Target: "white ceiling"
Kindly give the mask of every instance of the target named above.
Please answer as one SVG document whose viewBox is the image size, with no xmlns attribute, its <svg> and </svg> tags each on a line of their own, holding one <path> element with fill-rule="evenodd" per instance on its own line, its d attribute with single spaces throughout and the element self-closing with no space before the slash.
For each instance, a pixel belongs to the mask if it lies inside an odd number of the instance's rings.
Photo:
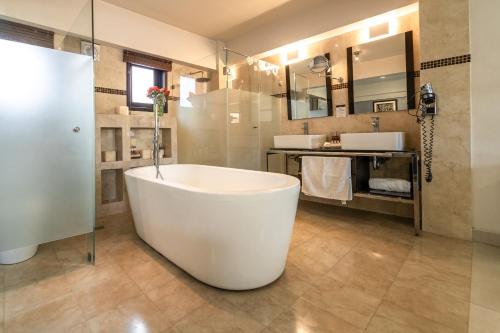
<svg viewBox="0 0 500 333">
<path fill-rule="evenodd" d="M 335 0 L 160 0 L 104 0 L 104 1 L 155 19 L 188 31 L 216 40 L 227 41 L 240 35 L 247 33 L 255 28 L 267 23 L 274 18 L 296 14 Z"/>
</svg>

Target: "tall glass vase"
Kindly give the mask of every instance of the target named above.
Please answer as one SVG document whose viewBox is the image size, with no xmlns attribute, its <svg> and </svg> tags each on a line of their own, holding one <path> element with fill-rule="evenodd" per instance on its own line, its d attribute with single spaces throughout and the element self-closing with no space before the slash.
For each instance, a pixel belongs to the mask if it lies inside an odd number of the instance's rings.
<svg viewBox="0 0 500 333">
<path fill-rule="evenodd" d="M 155 98 L 153 106 L 154 120 L 154 125 L 153 148 L 153 157 L 154 163 L 156 170 L 156 178 L 161 178 L 163 181 L 163 178 L 160 172 L 159 165 L 160 167 L 159 154 L 159 141 L 160 121 L 159 117 L 162 112 L 161 107 L 162 107 L 161 103 L 158 103 L 157 98 Z"/>
</svg>

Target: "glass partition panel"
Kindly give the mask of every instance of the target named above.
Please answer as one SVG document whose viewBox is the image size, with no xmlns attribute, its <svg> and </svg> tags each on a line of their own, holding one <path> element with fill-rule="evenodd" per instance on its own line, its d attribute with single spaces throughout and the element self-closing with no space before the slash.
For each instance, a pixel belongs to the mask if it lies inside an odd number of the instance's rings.
<svg viewBox="0 0 500 333">
<path fill-rule="evenodd" d="M 223 79 L 213 76 L 203 90 L 192 86 L 193 74 L 184 68 L 178 68 L 178 74 L 173 70 L 172 77 L 178 77 L 179 87 L 177 94 L 180 100 L 172 105 L 176 112 L 178 121 L 178 153 L 180 163 L 190 163 L 256 170 L 266 170 L 266 152 L 273 144 L 274 135 L 279 134 L 281 114 L 281 90 L 279 78 L 279 66 L 248 57 L 229 50 L 224 50 L 223 58 L 224 62 Z"/>
<path fill-rule="evenodd" d="M 0 39 L 0 92 L 0 141 L 2 145 L 2 162 L 0 166 L 0 251 L 3 251 L 93 232 L 95 209 L 95 182 L 93 60 L 90 56 L 60 51 L 56 49 Z M 41 15 L 49 10 L 54 2 L 27 2 L 7 1 L 7 5 L 0 6 L 0 15 L 12 15 L 11 19 L 25 23 L 32 19 L 34 26 L 48 26 L 50 16 Z M 73 9 L 78 13 L 79 36 L 86 36 L 91 26 L 91 17 L 89 12 L 84 23 L 81 8 L 91 8 L 86 0 L 80 8 Z M 67 29 L 72 29 L 72 25 L 68 23 Z"/>
<path fill-rule="evenodd" d="M 238 168 L 257 170 L 265 170 L 266 164 L 266 152 L 272 146 L 274 135 L 279 134 L 280 115 L 281 107 L 279 90 L 279 66 L 251 57 L 246 56 L 226 49 L 227 78 L 228 108 L 228 166 Z"/>
</svg>

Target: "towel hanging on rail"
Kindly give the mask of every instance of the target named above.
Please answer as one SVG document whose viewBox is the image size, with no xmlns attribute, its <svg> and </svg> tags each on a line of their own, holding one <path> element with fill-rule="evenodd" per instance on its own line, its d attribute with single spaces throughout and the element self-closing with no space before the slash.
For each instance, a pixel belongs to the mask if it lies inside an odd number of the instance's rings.
<svg viewBox="0 0 500 333">
<path fill-rule="evenodd" d="M 302 192 L 306 195 L 343 201 L 352 200 L 351 162 L 351 158 L 339 157 L 309 156 L 302 156 Z"/>
</svg>

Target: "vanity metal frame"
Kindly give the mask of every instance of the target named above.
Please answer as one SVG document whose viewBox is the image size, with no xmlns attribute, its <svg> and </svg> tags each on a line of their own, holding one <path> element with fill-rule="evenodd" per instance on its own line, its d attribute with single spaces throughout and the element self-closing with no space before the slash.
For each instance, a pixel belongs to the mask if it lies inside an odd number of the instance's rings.
<svg viewBox="0 0 500 333">
<path fill-rule="evenodd" d="M 266 152 L 266 170 L 269 171 L 269 156 L 278 154 L 284 156 L 284 164 L 285 173 L 288 174 L 288 160 L 290 156 L 295 156 L 299 157 L 306 156 L 320 156 L 343 157 L 368 157 L 391 158 L 407 158 L 411 160 L 412 198 L 406 198 L 367 193 L 359 192 L 352 193 L 354 197 L 360 197 L 364 198 L 406 203 L 413 205 L 413 216 L 415 236 L 421 235 L 422 225 L 421 190 L 420 161 L 419 153 L 415 151 L 358 151 L 338 150 L 316 149 L 310 150 L 296 149 L 279 149 L 273 148 Z"/>
</svg>

